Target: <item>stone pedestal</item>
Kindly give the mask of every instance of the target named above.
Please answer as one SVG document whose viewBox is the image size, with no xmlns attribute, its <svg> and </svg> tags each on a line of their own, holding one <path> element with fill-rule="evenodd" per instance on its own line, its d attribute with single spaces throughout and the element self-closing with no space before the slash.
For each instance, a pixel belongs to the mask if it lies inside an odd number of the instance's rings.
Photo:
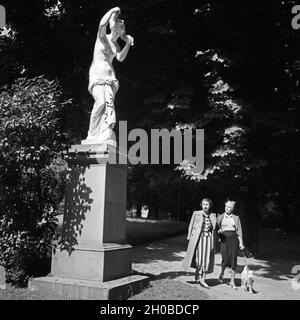
<svg viewBox="0 0 300 320">
<path fill-rule="evenodd" d="M 123 293 L 134 293 L 123 288 L 127 284 L 134 288 L 140 289 L 139 283 L 144 285 L 148 282 L 146 277 L 132 276 L 131 263 L 131 246 L 126 243 L 126 216 L 127 178 L 127 166 L 122 155 L 114 146 L 103 144 L 99 145 L 73 145 L 66 156 L 70 172 L 66 191 L 64 219 L 62 229 L 62 245 L 54 250 L 52 258 L 51 277 L 34 279 L 29 282 L 29 290 L 36 290 L 41 289 L 50 291 L 55 294 L 61 293 L 64 297 L 77 298 L 102 299 L 119 296 L 109 294 L 119 287 L 118 281 L 122 282 Z M 120 298 L 127 298 L 124 294 Z"/>
</svg>

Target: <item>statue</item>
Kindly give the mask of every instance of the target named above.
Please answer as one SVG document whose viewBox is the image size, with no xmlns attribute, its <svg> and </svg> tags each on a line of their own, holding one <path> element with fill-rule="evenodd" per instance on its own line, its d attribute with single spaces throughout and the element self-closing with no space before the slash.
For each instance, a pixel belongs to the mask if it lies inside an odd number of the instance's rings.
<svg viewBox="0 0 300 320">
<path fill-rule="evenodd" d="M 89 129 L 87 139 L 81 142 L 84 144 L 99 144 L 105 142 L 109 142 L 115 145 L 113 129 L 116 122 L 114 103 L 115 96 L 120 84 L 116 78 L 114 69 L 112 63 L 114 58 L 121 62 L 125 59 L 130 48 L 134 43 L 134 38 L 126 34 L 124 21 L 118 18 L 121 12 L 120 7 L 115 7 L 107 12 L 103 17 L 100 22 L 99 28 L 95 45 L 93 60 L 89 72 L 89 85 L 88 89 L 95 101 L 90 118 Z M 120 38 L 126 43 L 123 49 L 121 50 L 117 40 Z M 111 34 L 106 33 L 108 24 L 110 25 Z"/>
</svg>

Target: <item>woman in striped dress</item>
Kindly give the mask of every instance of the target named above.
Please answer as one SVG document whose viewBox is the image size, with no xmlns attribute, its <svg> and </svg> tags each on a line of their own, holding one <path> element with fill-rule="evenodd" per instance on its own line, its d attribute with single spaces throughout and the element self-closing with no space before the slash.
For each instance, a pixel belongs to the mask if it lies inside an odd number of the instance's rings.
<svg viewBox="0 0 300 320">
<path fill-rule="evenodd" d="M 214 232 L 216 225 L 216 214 L 210 212 L 212 205 L 211 199 L 205 198 L 201 201 L 202 210 L 194 212 L 189 225 L 188 234 L 187 238 L 189 242 L 186 255 L 183 262 L 183 268 L 188 271 L 189 268 L 195 268 L 195 280 L 198 281 L 199 279 L 199 275 L 201 276 L 200 285 L 206 288 L 210 288 L 206 282 L 206 275 L 213 272 L 214 264 Z"/>
</svg>

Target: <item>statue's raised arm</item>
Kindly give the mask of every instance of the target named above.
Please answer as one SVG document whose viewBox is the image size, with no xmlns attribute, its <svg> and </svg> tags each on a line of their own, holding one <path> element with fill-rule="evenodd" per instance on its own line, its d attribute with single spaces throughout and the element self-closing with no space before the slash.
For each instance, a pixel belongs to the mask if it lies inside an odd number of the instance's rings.
<svg viewBox="0 0 300 320">
<path fill-rule="evenodd" d="M 114 19 L 118 17 L 120 15 L 121 11 L 119 7 L 115 7 L 110 10 L 104 15 L 100 21 L 98 32 L 98 35 L 100 38 L 106 35 L 107 29 L 107 27 L 111 18 Z"/>
</svg>

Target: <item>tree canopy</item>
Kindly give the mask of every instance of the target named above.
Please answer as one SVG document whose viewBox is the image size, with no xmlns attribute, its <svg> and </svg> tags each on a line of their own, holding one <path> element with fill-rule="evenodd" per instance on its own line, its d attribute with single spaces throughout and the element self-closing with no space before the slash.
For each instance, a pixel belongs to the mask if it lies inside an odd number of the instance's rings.
<svg viewBox="0 0 300 320">
<path fill-rule="evenodd" d="M 221 190 L 224 197 L 230 196 L 235 188 L 246 185 L 253 191 L 255 202 L 271 195 L 278 198 L 285 212 L 299 207 L 297 192 L 299 188 L 299 152 L 296 147 L 299 135 L 299 42 L 300 32 L 291 28 L 291 9 L 295 2 L 258 0 L 224 1 L 136 0 L 102 1 L 88 0 L 26 0 L 3 1 L 7 11 L 8 29 L 5 36 L 1 36 L 1 85 L 10 84 L 20 76 L 30 78 L 43 73 L 49 80 L 58 79 L 63 89 L 65 99 L 73 99 L 64 128 L 71 134 L 70 144 L 84 139 L 87 131 L 89 114 L 93 101 L 87 90 L 88 80 L 88 71 L 99 21 L 108 9 L 117 5 L 121 8 L 127 32 L 135 37 L 135 44 L 124 63 L 114 63 L 121 86 L 116 99 L 116 105 L 118 120 L 127 120 L 129 129 L 138 127 L 148 130 L 152 128 L 205 128 L 205 172 L 200 176 L 184 177 L 184 165 L 174 172 L 175 166 L 137 166 L 129 169 L 129 201 L 159 203 L 167 210 L 180 211 L 188 206 L 192 208 L 198 205 L 200 195 L 212 195 L 212 190 Z M 190 197 L 190 192 L 180 193 L 180 186 L 185 190 L 195 190 L 196 197 Z"/>
</svg>

